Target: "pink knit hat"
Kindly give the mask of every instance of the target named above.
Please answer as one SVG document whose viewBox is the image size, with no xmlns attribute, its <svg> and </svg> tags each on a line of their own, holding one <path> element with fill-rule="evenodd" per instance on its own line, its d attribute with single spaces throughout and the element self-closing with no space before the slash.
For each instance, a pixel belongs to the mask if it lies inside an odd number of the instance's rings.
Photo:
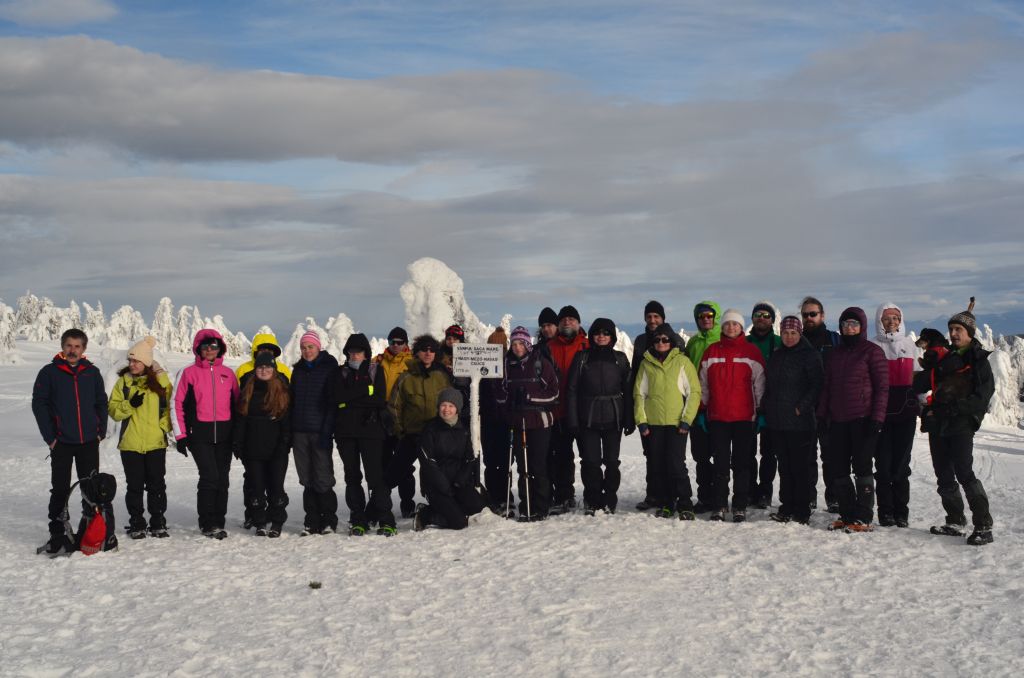
<svg viewBox="0 0 1024 678">
<path fill-rule="evenodd" d="M 302 335 L 300 339 L 300 345 L 304 343 L 310 343 L 315 345 L 318 349 L 322 349 L 321 341 L 319 335 L 315 331 L 309 330 Z"/>
</svg>

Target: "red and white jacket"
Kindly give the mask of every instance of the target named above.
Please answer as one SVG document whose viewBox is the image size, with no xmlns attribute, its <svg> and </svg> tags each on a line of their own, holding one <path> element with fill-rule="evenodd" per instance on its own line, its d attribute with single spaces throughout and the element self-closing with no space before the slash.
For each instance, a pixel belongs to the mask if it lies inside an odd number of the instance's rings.
<svg viewBox="0 0 1024 678">
<path fill-rule="evenodd" d="M 723 335 L 719 341 L 708 346 L 701 359 L 699 374 L 702 402 L 706 408 L 706 416 L 710 421 L 731 422 L 755 420 L 765 388 L 765 364 L 762 352 L 742 335 L 730 339 Z"/>
<path fill-rule="evenodd" d="M 912 391 L 913 373 L 921 370 L 918 360 L 922 352 L 916 345 L 915 340 L 905 335 L 905 326 L 902 320 L 903 312 L 896 304 L 887 302 L 880 305 L 876 311 L 876 334 L 871 341 L 882 348 L 888 364 L 889 384 L 888 402 L 886 412 L 886 422 L 915 419 L 919 412 L 919 403 Z M 894 332 L 886 333 L 881 323 L 882 313 L 888 309 L 895 309 L 900 312 L 901 323 Z"/>
</svg>

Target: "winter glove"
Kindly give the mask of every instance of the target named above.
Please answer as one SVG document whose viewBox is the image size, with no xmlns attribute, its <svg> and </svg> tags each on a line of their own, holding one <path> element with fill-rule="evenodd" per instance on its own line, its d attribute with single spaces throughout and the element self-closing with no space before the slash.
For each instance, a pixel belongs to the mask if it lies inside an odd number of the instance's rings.
<svg viewBox="0 0 1024 678">
<path fill-rule="evenodd" d="M 689 424 L 684 423 L 686 422 L 681 422 L 678 427 L 677 431 L 679 435 L 684 435 L 682 436 L 688 435 L 690 428 Z"/>
<path fill-rule="evenodd" d="M 241 461 L 241 448 L 236 445 L 232 445 L 231 451 L 235 459 Z"/>
<path fill-rule="evenodd" d="M 630 436 L 636 430 L 636 426 L 628 426 L 623 429 L 624 436 Z"/>
<path fill-rule="evenodd" d="M 187 442 L 187 436 L 177 440 L 176 445 L 177 451 L 184 456 L 188 457 L 187 452 L 188 447 Z"/>
<path fill-rule="evenodd" d="M 333 450 L 333 437 L 329 434 L 321 434 L 318 439 L 318 446 L 323 449 Z"/>
<path fill-rule="evenodd" d="M 695 423 L 705 434 L 708 430 L 705 413 L 700 411 L 697 416 Z"/>
<path fill-rule="evenodd" d="M 763 414 L 758 414 L 756 421 L 756 427 L 755 431 L 759 433 L 767 427 L 767 423 L 766 418 Z"/>
<path fill-rule="evenodd" d="M 647 436 L 650 432 L 649 425 L 645 423 L 642 423 L 637 426 L 641 436 Z"/>
<path fill-rule="evenodd" d="M 138 392 L 129 399 L 129 404 L 134 408 L 138 408 L 143 404 L 144 398 L 144 393 Z"/>
</svg>

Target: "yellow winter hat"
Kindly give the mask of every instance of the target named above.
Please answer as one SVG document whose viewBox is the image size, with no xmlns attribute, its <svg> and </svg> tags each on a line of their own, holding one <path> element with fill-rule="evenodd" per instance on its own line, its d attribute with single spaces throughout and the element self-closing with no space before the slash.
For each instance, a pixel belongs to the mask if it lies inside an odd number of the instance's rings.
<svg viewBox="0 0 1024 678">
<path fill-rule="evenodd" d="M 142 363 L 148 367 L 152 366 L 153 362 L 153 349 L 156 344 L 156 339 L 151 336 L 146 336 L 132 347 L 128 353 L 128 358 L 136 360 Z"/>
</svg>

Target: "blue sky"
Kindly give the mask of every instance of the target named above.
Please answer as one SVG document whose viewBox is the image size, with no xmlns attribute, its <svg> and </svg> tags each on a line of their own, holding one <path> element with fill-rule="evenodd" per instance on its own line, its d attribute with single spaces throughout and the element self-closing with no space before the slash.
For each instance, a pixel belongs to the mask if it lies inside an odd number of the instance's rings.
<svg viewBox="0 0 1024 678">
<path fill-rule="evenodd" d="M 829 309 L 896 301 L 911 319 L 930 319 L 960 310 L 974 293 L 980 314 L 1021 314 L 1024 187 L 1024 87 L 1024 7 L 1012 2 L 799 3 L 795 2 L 110 2 L 106 0 L 0 1 L 0 297 L 10 303 L 28 287 L 59 302 L 102 299 L 108 310 L 127 302 L 149 314 L 162 295 L 223 315 L 229 326 L 249 332 L 266 322 L 285 334 L 307 315 L 349 314 L 359 329 L 380 334 L 402 319 L 398 292 L 408 263 L 421 256 L 437 256 L 463 277 L 470 305 L 493 324 L 507 311 L 531 326 L 541 306 L 574 303 L 588 320 L 599 315 L 634 323 L 648 297 L 660 298 L 678 323 L 702 297 L 747 310 L 763 296 L 790 310 L 805 293 L 821 296 Z"/>
</svg>

